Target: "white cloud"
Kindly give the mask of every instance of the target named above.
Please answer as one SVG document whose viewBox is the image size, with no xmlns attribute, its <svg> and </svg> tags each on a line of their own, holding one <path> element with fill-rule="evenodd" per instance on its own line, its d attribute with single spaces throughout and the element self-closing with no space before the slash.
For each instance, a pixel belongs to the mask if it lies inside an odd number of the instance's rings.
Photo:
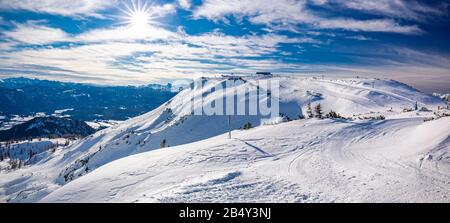
<svg viewBox="0 0 450 223">
<path fill-rule="evenodd" d="M 391 19 L 382 19 L 358 20 L 351 18 L 345 18 L 325 17 L 314 14 L 308 10 L 306 1 L 286 0 L 280 0 L 275 2 L 268 0 L 230 0 L 226 1 L 216 0 L 205 0 L 202 5 L 195 9 L 193 14 L 195 18 L 206 18 L 215 21 L 226 21 L 228 16 L 232 16 L 238 19 L 248 18 L 249 21 L 256 24 L 264 24 L 279 29 L 284 27 L 288 30 L 294 30 L 291 25 L 306 24 L 318 29 L 339 29 L 353 31 L 380 32 L 390 32 L 408 34 L 414 34 L 420 32 L 420 28 L 413 25 L 402 25 Z M 320 4 L 325 4 L 326 2 L 319 1 Z"/>
<path fill-rule="evenodd" d="M 96 12 L 103 9 L 110 7 L 118 1 L 114 0 L 50 0 L 0 0 L 0 10 L 24 10 L 31 11 L 39 13 L 44 13 L 60 15 L 67 16 L 78 16 L 82 15 L 87 16 L 99 16 Z"/>
<path fill-rule="evenodd" d="M 198 75 L 204 76 L 227 73 L 250 73 L 260 70 L 270 70 L 277 73 L 323 73 L 341 75 L 365 74 L 371 76 L 395 77 L 400 80 L 419 85 L 424 89 L 432 85 L 437 88 L 445 87 L 442 81 L 450 69 L 450 59 L 444 55 L 436 55 L 432 53 L 426 53 L 405 48 L 397 48 L 386 45 L 384 50 L 377 52 L 367 52 L 373 57 L 361 58 L 361 65 L 331 64 L 311 65 L 299 63 L 288 63 L 269 57 L 260 57 L 264 55 L 270 55 L 274 52 L 283 52 L 277 48 L 282 43 L 301 43 L 305 40 L 272 34 L 261 36 L 250 36 L 236 37 L 215 32 L 196 36 L 188 36 L 172 41 L 148 43 L 130 43 L 124 42 L 94 43 L 66 48 L 40 49 L 29 48 L 12 52 L 3 52 L 0 61 L 0 67 L 5 70 L 16 71 L 15 73 L 37 77 L 41 74 L 54 79 L 81 82 L 106 83 L 113 84 L 142 84 L 150 81 L 155 82 L 166 79 L 189 78 Z M 393 57 L 397 60 L 388 59 Z"/>
<path fill-rule="evenodd" d="M 180 8 L 188 10 L 189 9 L 192 7 L 192 4 L 191 0 L 177 0 L 178 4 L 180 7 Z"/>
<path fill-rule="evenodd" d="M 13 50 L 15 45 L 16 45 L 15 43 L 11 42 L 0 42 L 0 51 Z"/>
<path fill-rule="evenodd" d="M 329 0 L 311 0 L 309 1 L 316 5 L 323 5 L 329 2 L 327 1 Z"/>
<path fill-rule="evenodd" d="M 357 35 L 355 36 L 349 36 L 345 37 L 348 39 L 352 39 L 361 41 L 365 41 L 374 40 L 370 38 L 362 35 Z"/>
<path fill-rule="evenodd" d="M 275 2 L 270 0 L 230 0 L 226 1 L 216 0 L 205 0 L 202 5 L 197 8 L 194 12 L 194 17 L 199 18 L 203 17 L 215 21 L 224 20 L 226 16 L 231 15 L 239 18 L 249 16 L 251 21 L 258 23 L 288 22 L 289 20 L 294 21 L 305 21 L 310 20 L 310 15 L 304 11 L 305 1 L 285 0 L 280 0 Z"/>
<path fill-rule="evenodd" d="M 274 34 L 268 34 L 259 36 L 253 35 L 239 36 L 241 37 L 227 35 L 217 32 L 213 32 L 211 33 L 204 34 L 197 36 L 187 36 L 185 40 L 192 44 L 214 50 L 219 52 L 223 52 L 223 55 L 236 56 L 255 56 L 272 53 L 276 51 L 279 44 L 284 43 L 319 43 L 319 41 L 308 38 L 290 38 L 286 36 Z"/>
<path fill-rule="evenodd" d="M 30 21 L 23 24 L 16 24 L 15 29 L 8 31 L 3 32 L 3 36 L 10 39 L 23 43 L 28 44 L 47 44 L 51 43 L 69 41 L 70 39 L 69 35 L 62 30 L 58 28 L 54 28 L 42 25 L 35 21 Z"/>
<path fill-rule="evenodd" d="M 431 15 L 442 15 L 445 11 L 446 5 L 443 9 L 441 5 L 432 7 L 428 5 L 419 2 L 415 0 L 377 0 L 375 1 L 371 0 L 327 0 L 328 3 L 336 4 L 347 8 L 362 11 L 371 14 L 384 15 L 390 17 L 397 18 L 401 18 L 413 20 L 421 20 L 425 19 Z"/>
<path fill-rule="evenodd" d="M 141 72 L 133 72 L 118 68 L 113 65 L 119 58 L 126 56 L 130 56 L 137 52 L 146 51 L 151 49 L 144 44 L 120 43 L 107 43 L 103 44 L 93 44 L 63 48 L 37 49 L 26 49 L 14 52 L 4 53 L 4 59 L 0 63 L 3 69 L 19 70 L 25 73 L 43 72 L 50 76 L 53 74 L 62 74 L 70 76 L 74 78 L 87 79 L 108 79 L 111 81 L 123 80 L 127 78 L 131 80 L 136 79 L 143 75 Z"/>
<path fill-rule="evenodd" d="M 285 62 L 274 56 L 277 52 L 287 57 L 296 57 L 294 52 L 287 53 L 280 47 L 283 43 L 292 46 L 301 46 L 305 44 L 316 44 L 321 42 L 310 38 L 291 37 L 273 33 L 258 35 L 230 36 L 218 31 L 196 35 L 189 35 L 182 31 L 172 32 L 158 27 L 142 32 L 129 32 L 126 27 L 119 27 L 107 29 L 94 29 L 78 35 L 70 35 L 56 28 L 46 27 L 40 23 L 29 22 L 24 24 L 17 24 L 16 29 L 3 34 L 9 38 L 23 43 L 34 44 L 48 44 L 65 40 L 78 44 L 57 48 L 28 48 L 5 51 L 14 47 L 0 44 L 2 55 L 0 62 L 1 69 L 16 73 L 34 75 L 42 73 L 48 76 L 60 77 L 72 81 L 112 83 L 144 83 L 150 81 L 159 81 L 163 79 L 190 78 L 194 75 L 208 75 L 220 73 L 248 73 L 260 70 L 269 70 L 277 72 L 299 73 L 316 69 L 323 71 L 331 70 L 328 65 L 308 65 L 296 62 Z M 431 61 L 424 61 L 419 58 L 430 57 L 419 52 L 400 49 L 393 52 L 377 54 L 382 58 L 387 58 L 394 53 L 406 61 L 381 61 L 375 57 L 373 62 L 402 67 L 421 64 L 424 68 L 429 67 L 437 67 L 436 63 L 443 64 L 450 64 L 447 60 L 431 57 Z M 362 29 L 360 24 L 350 26 L 354 29 Z M 447 68 L 441 68 L 432 70 L 441 72 Z M 317 24 L 326 27 L 327 23 Z M 338 23 L 330 26 L 337 27 Z"/>
<path fill-rule="evenodd" d="M 32 45 L 44 45 L 64 42 L 79 43 L 98 43 L 116 41 L 132 42 L 137 40 L 150 41 L 164 39 L 176 38 L 178 34 L 156 26 L 150 25 L 143 27 L 122 26 L 100 29 L 93 29 L 77 35 L 67 33 L 60 29 L 47 26 L 44 21 L 29 21 L 25 23 L 16 23 L 14 28 L 11 30 L 5 31 L 0 35 L 5 38 L 18 43 Z"/>
<path fill-rule="evenodd" d="M 166 30 L 167 38 L 161 34 L 165 29 L 158 30 L 159 39 L 151 35 L 153 41 L 133 41 L 124 30 L 116 29 L 108 30 L 93 30 L 70 38 L 73 42 L 78 41 L 83 45 L 70 45 L 63 48 L 27 48 L 10 52 L 3 51 L 0 61 L 0 67 L 6 70 L 28 74 L 43 73 L 47 75 L 61 75 L 72 80 L 85 81 L 89 80 L 96 81 L 101 80 L 110 82 L 135 83 L 146 81 L 155 81 L 167 78 L 188 78 L 195 74 L 205 75 L 214 73 L 235 72 L 241 72 L 266 68 L 281 69 L 299 65 L 288 65 L 274 60 L 261 58 L 269 56 L 278 51 L 279 44 L 286 43 L 298 44 L 309 43 L 317 43 L 317 41 L 309 38 L 290 38 L 286 36 L 276 34 L 235 36 L 231 36 L 218 32 L 208 33 L 196 36 L 191 36 L 184 33 L 173 33 Z"/>
<path fill-rule="evenodd" d="M 144 27 L 139 27 L 139 29 L 133 27 L 121 26 L 113 28 L 105 29 L 94 29 L 81 34 L 75 37 L 73 41 L 88 42 L 94 42 L 117 41 L 127 41 L 144 40 L 151 41 L 159 39 L 165 39 L 172 38 L 176 37 L 176 34 L 159 27 L 148 25 L 150 26 Z"/>
<path fill-rule="evenodd" d="M 176 12 L 176 5 L 172 4 L 163 4 L 165 5 L 160 5 L 154 6 L 149 8 L 150 14 L 151 12 L 151 16 L 156 18 L 163 17 L 165 16 Z"/>
<path fill-rule="evenodd" d="M 422 32 L 418 26 L 414 25 L 401 25 L 392 20 L 388 19 L 365 20 L 343 19 L 329 19 L 327 20 L 322 20 L 316 23 L 317 27 L 325 29 L 342 29 L 354 31 L 380 32 L 404 33 L 405 34 L 417 34 Z"/>
</svg>

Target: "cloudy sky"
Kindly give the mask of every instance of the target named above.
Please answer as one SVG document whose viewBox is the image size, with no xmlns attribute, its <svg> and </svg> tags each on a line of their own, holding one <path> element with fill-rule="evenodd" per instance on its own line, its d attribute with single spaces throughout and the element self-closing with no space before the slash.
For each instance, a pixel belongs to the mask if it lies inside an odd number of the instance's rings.
<svg viewBox="0 0 450 223">
<path fill-rule="evenodd" d="M 269 71 L 282 74 L 313 74 L 387 77 L 407 82 L 427 91 L 450 91 L 450 1 L 387 0 L 166 0 L 0 0 L 0 77 L 25 76 L 56 80 L 110 84 L 141 84 L 151 82 L 166 82 L 171 80 L 218 74 L 239 73 L 243 74 L 258 71 Z"/>
</svg>

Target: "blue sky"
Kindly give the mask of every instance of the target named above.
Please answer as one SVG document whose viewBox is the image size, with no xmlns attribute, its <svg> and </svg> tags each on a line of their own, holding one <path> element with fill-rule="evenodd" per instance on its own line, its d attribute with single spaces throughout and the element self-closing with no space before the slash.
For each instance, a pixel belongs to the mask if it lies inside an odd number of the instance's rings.
<svg viewBox="0 0 450 223">
<path fill-rule="evenodd" d="M 168 1 L 134 0 L 15 0 L 0 0 L 0 77 L 25 76 L 56 80 L 108 84 L 141 84 L 151 82 L 166 82 L 171 80 L 230 73 L 252 73 L 256 71 L 269 71 L 282 74 L 307 74 L 387 77 L 407 82 L 427 91 L 450 91 L 450 36 L 449 1 L 389 0 L 227 0 L 176 0 Z"/>
</svg>

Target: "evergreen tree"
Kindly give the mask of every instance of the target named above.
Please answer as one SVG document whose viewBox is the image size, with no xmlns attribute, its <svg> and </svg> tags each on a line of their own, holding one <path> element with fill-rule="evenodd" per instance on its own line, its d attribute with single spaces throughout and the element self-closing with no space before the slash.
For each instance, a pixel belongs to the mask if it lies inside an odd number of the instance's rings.
<svg viewBox="0 0 450 223">
<path fill-rule="evenodd" d="M 244 123 L 243 129 L 246 130 L 247 130 L 252 128 L 252 124 L 249 122 L 245 124 Z"/>
<path fill-rule="evenodd" d="M 309 118 L 313 118 L 314 116 L 313 115 L 312 106 L 311 108 L 311 103 L 309 102 L 307 106 L 307 117 Z"/>
<path fill-rule="evenodd" d="M 167 147 L 167 143 L 166 139 L 163 139 L 160 145 L 161 148 L 166 148 Z"/>
<path fill-rule="evenodd" d="M 325 116 L 328 118 L 342 118 L 339 114 L 332 110 L 330 110 L 330 112 Z"/>
<path fill-rule="evenodd" d="M 322 107 L 321 109 L 321 105 L 319 102 L 319 104 L 315 106 L 314 111 L 315 109 L 315 117 L 321 119 L 323 118 Z"/>
<path fill-rule="evenodd" d="M 33 156 L 34 155 L 32 150 L 29 150 L 29 160 L 31 160 Z"/>
</svg>

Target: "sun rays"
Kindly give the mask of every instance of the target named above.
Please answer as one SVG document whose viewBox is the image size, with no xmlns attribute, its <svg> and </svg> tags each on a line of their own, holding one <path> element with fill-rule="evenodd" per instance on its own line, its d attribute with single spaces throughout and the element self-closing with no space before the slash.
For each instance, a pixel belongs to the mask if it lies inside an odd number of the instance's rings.
<svg viewBox="0 0 450 223">
<path fill-rule="evenodd" d="M 124 14 L 118 17 L 121 19 L 120 25 L 125 25 L 134 32 L 143 32 L 150 27 L 155 24 L 155 20 L 159 12 L 155 11 L 153 1 L 132 0 L 127 3 L 121 4 L 124 6 L 118 9 Z"/>
</svg>

